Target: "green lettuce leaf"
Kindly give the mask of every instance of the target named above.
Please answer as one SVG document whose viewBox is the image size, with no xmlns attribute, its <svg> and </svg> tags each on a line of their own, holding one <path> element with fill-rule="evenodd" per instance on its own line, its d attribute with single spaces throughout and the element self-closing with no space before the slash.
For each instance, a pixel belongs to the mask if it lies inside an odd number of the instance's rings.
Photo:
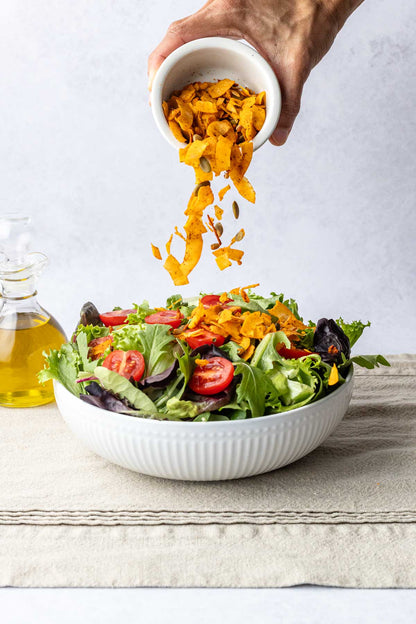
<svg viewBox="0 0 416 624">
<path fill-rule="evenodd" d="M 183 314 L 185 318 L 190 318 L 191 312 L 195 309 L 197 301 L 184 300 L 181 295 L 177 294 L 169 297 L 166 302 L 166 308 L 173 310 L 179 310 Z"/>
<path fill-rule="evenodd" d="M 222 421 L 226 421 L 230 420 L 227 416 L 220 414 L 213 414 L 209 412 L 204 412 L 200 414 L 195 418 L 194 417 L 194 422 L 205 422 Z"/>
<path fill-rule="evenodd" d="M 168 401 L 172 398 L 181 399 L 194 369 L 195 363 L 195 358 L 190 357 L 191 350 L 187 344 L 187 343 L 181 341 L 180 344 L 182 350 L 181 354 L 175 352 L 175 356 L 178 361 L 178 367 L 177 376 L 167 387 L 157 399 L 155 403 L 159 411 L 166 412 L 166 408 Z"/>
<path fill-rule="evenodd" d="M 263 416 L 265 412 L 266 398 L 274 397 L 277 402 L 278 399 L 275 388 L 271 380 L 261 369 L 253 367 L 242 361 L 236 364 L 235 371 L 235 375 L 241 375 L 241 380 L 236 389 L 236 401 L 242 410 L 249 410 L 253 418 Z"/>
<path fill-rule="evenodd" d="M 177 342 L 170 332 L 170 326 L 156 324 L 154 325 L 146 325 L 140 333 L 140 339 L 142 348 L 140 350 L 146 362 L 146 376 L 156 375 L 164 371 L 173 364 L 175 356 L 173 348 Z"/>
<path fill-rule="evenodd" d="M 341 317 L 336 320 L 337 325 L 342 329 L 349 339 L 351 347 L 356 343 L 361 336 L 365 328 L 371 326 L 371 323 L 369 321 L 365 324 L 360 321 L 354 321 L 350 323 L 346 323 Z"/>
<path fill-rule="evenodd" d="M 154 313 L 155 309 L 151 308 L 147 300 L 144 300 L 141 305 L 134 303 L 133 306 L 135 312 L 128 315 L 127 320 L 128 324 L 139 325 L 144 325 L 145 321 L 145 317 Z"/>
<path fill-rule="evenodd" d="M 129 350 L 137 350 L 141 352 L 146 362 L 146 367 L 145 376 L 149 376 L 159 374 L 168 368 L 174 361 L 174 352 L 173 348 L 176 343 L 176 339 L 171 335 L 169 326 L 157 324 L 153 325 L 149 324 L 144 324 L 144 326 L 127 325 L 118 329 L 113 332 L 113 343 L 114 349 Z"/>
<path fill-rule="evenodd" d="M 97 365 L 97 361 L 90 361 L 88 357 L 88 352 L 89 350 L 86 333 L 80 332 L 76 338 L 76 342 L 78 349 L 79 354 L 81 358 L 82 364 L 82 370 L 86 372 L 92 373 Z"/>
<path fill-rule="evenodd" d="M 76 381 L 82 365 L 82 360 L 75 345 L 71 343 L 64 343 L 60 350 L 51 350 L 49 354 L 45 354 L 46 361 L 45 368 L 38 373 L 39 382 L 43 383 L 49 380 L 54 379 L 58 381 L 68 390 L 75 395 L 79 396 L 81 390 L 80 385 Z"/>
<path fill-rule="evenodd" d="M 237 362 L 242 360 L 242 358 L 240 358 L 239 353 L 241 350 L 241 346 L 231 340 L 227 343 L 226 343 L 220 347 L 219 346 L 219 350 L 224 352 L 231 360 L 233 362 Z"/>
<path fill-rule="evenodd" d="M 361 367 L 368 369 L 373 369 L 380 366 L 390 366 L 390 363 L 381 355 L 358 355 L 360 356 L 355 356 L 347 360 L 344 357 L 344 361 L 342 367 L 348 366 L 352 363 L 354 363 Z"/>
<path fill-rule="evenodd" d="M 278 331 L 266 335 L 260 342 L 255 350 L 251 360 L 251 366 L 260 368 L 262 370 L 267 372 L 273 369 L 276 362 L 282 362 L 283 358 L 278 354 L 276 348 L 278 344 L 283 344 L 288 348 L 290 348 L 290 342 L 286 335 L 283 331 Z"/>
<path fill-rule="evenodd" d="M 125 378 L 116 372 L 101 366 L 97 366 L 94 371 L 94 374 L 99 380 L 104 389 L 108 390 L 126 400 L 135 408 L 140 411 L 147 414 L 157 414 L 157 408 L 151 399 L 143 392 L 137 388 Z"/>
<path fill-rule="evenodd" d="M 87 343 L 96 338 L 107 336 L 109 333 L 109 328 L 104 326 L 94 325 L 79 325 L 76 330 L 76 334 L 77 338 L 80 334 L 85 334 Z"/>
</svg>

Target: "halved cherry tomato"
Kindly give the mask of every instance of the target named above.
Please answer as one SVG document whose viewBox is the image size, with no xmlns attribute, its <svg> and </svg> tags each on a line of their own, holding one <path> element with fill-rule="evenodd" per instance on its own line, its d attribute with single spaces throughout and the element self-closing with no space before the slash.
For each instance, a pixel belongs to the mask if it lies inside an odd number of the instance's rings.
<svg viewBox="0 0 416 624">
<path fill-rule="evenodd" d="M 88 343 L 89 350 L 88 351 L 88 357 L 93 360 L 98 359 L 111 344 L 114 338 L 110 335 L 102 337 L 96 338 L 92 340 Z"/>
<path fill-rule="evenodd" d="M 103 366 L 119 374 L 128 379 L 132 377 L 136 381 L 140 380 L 144 372 L 145 366 L 145 362 L 143 356 L 140 352 L 132 350 L 127 351 L 115 350 L 106 357 L 103 363 Z"/>
<path fill-rule="evenodd" d="M 189 346 L 193 349 L 195 349 L 203 345 L 208 345 L 215 344 L 216 346 L 220 346 L 224 344 L 224 337 L 213 332 L 206 330 L 186 330 L 182 335 Z"/>
<path fill-rule="evenodd" d="M 232 299 L 227 299 L 221 303 L 220 299 L 220 295 L 205 295 L 200 300 L 204 307 L 209 307 L 215 305 L 224 305 L 232 302 Z"/>
<path fill-rule="evenodd" d="M 162 310 L 146 317 L 145 318 L 145 322 L 149 324 L 158 324 L 169 325 L 173 328 L 179 327 L 184 317 L 182 313 L 178 310 Z"/>
<path fill-rule="evenodd" d="M 124 324 L 127 322 L 127 316 L 132 313 L 137 311 L 133 309 L 127 309 L 125 310 L 116 310 L 109 312 L 103 313 L 99 315 L 101 320 L 105 326 L 114 326 Z"/>
<path fill-rule="evenodd" d="M 285 347 L 287 346 L 282 345 L 281 346 L 277 348 L 277 350 L 279 354 L 280 355 L 286 359 L 297 359 L 306 356 L 310 355 L 312 352 L 305 350 L 297 349 L 292 347 L 290 348 Z"/>
<path fill-rule="evenodd" d="M 228 359 L 220 357 L 214 357 L 207 360 L 205 364 L 201 364 L 196 366 L 189 382 L 189 387 L 194 392 L 203 395 L 212 395 L 220 392 L 229 386 L 232 381 L 234 374 L 234 369 L 233 365 Z"/>
</svg>

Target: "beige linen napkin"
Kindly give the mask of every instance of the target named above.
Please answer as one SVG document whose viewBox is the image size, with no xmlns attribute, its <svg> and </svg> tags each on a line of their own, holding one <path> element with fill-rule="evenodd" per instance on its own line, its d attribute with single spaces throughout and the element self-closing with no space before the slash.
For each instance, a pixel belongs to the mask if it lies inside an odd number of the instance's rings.
<svg viewBox="0 0 416 624">
<path fill-rule="evenodd" d="M 81 585 L 94 586 L 177 585 L 194 586 L 281 586 L 300 583 L 313 583 L 352 586 L 416 586 L 416 560 L 414 542 L 416 530 L 416 355 L 391 356 L 392 368 L 357 372 L 354 396 L 348 415 L 335 432 L 320 448 L 296 463 L 267 475 L 227 482 L 195 483 L 170 481 L 139 475 L 111 464 L 85 449 L 66 427 L 54 405 L 26 410 L 0 410 L 0 465 L 3 485 L 0 489 L 0 584 L 25 585 Z"/>
</svg>

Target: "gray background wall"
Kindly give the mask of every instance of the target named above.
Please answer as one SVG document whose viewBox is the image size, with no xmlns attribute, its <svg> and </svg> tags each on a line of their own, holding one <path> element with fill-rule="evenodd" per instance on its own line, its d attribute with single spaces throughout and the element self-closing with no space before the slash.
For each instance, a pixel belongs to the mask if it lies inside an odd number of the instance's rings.
<svg viewBox="0 0 416 624">
<path fill-rule="evenodd" d="M 163 34 L 170 21 L 198 9 L 199 2 L 184 0 L 145 2 L 141 0 L 2 0 L 0 7 L 0 212 L 19 211 L 33 215 L 35 230 L 34 247 L 47 253 L 51 263 L 40 282 L 41 300 L 70 332 L 82 303 L 89 298 L 105 309 L 146 298 L 157 304 L 175 289 L 168 275 L 150 254 L 150 241 L 162 245 L 175 224 L 179 225 L 193 182 L 192 170 L 178 164 L 177 155 L 159 134 L 152 120 L 146 87 L 146 58 Z M 344 319 L 371 319 L 374 324 L 360 344 L 360 352 L 416 352 L 415 211 L 416 79 L 416 5 L 409 0 L 367 0 L 349 20 L 326 58 L 316 67 L 305 86 L 302 110 L 288 144 L 281 149 L 268 145 L 258 151 L 248 174 L 258 194 L 256 207 L 241 202 L 241 224 L 246 230 L 244 266 L 218 273 L 209 252 L 191 276 L 191 285 L 180 290 L 184 295 L 260 282 L 262 293 L 277 290 L 297 298 L 306 318 L 343 315 Z"/>
</svg>

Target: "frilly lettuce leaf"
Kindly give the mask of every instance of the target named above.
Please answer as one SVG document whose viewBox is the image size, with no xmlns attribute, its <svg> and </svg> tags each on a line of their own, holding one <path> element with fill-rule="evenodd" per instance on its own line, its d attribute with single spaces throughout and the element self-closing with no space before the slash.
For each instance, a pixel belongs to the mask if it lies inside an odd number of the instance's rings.
<svg viewBox="0 0 416 624">
<path fill-rule="evenodd" d="M 146 367 L 145 376 L 149 376 L 159 374 L 171 366 L 175 358 L 173 348 L 176 343 L 176 339 L 171 335 L 169 326 L 156 324 L 146 324 L 143 326 L 128 325 L 118 329 L 113 332 L 113 343 L 114 349 L 129 350 L 137 350 L 141 352 L 146 362 Z"/>
<path fill-rule="evenodd" d="M 369 321 L 365 324 L 360 321 L 354 321 L 350 323 L 346 323 L 341 317 L 336 320 L 337 325 L 342 329 L 348 338 L 350 343 L 351 348 L 358 340 L 361 336 L 365 328 L 371 326 L 371 323 Z"/>
<path fill-rule="evenodd" d="M 58 381 L 68 390 L 78 397 L 80 393 L 80 388 L 76 381 L 79 372 L 82 366 L 82 361 L 78 351 L 75 345 L 71 343 L 66 343 L 61 346 L 60 350 L 51 350 L 49 354 L 45 354 L 46 361 L 45 368 L 38 373 L 39 382 L 43 383 L 49 380 L 54 379 Z"/>
</svg>

